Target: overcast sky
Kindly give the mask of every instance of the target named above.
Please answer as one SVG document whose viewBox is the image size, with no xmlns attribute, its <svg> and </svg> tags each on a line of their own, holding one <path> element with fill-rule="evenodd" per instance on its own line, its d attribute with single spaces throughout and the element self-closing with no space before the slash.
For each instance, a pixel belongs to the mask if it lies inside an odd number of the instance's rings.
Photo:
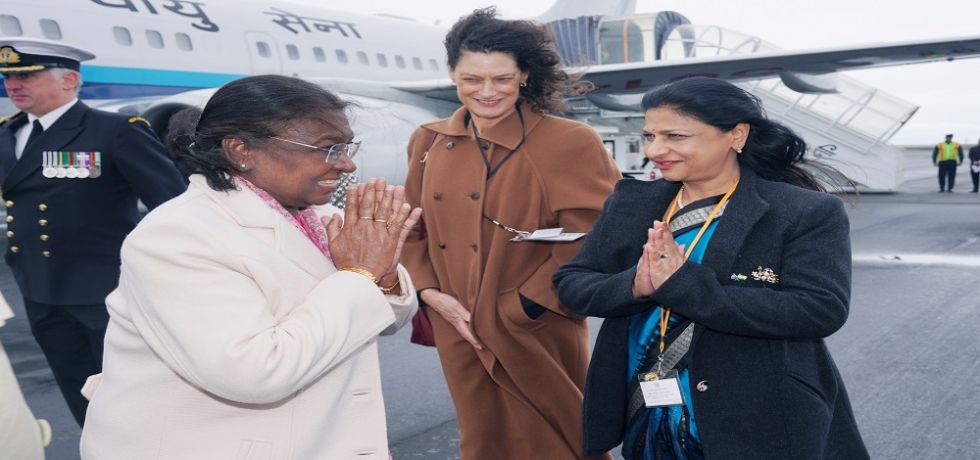
<svg viewBox="0 0 980 460">
<path fill-rule="evenodd" d="M 820 0 L 814 1 L 784 0 L 638 0 L 636 12 L 676 11 L 684 15 L 694 24 L 710 24 L 754 35 L 785 49 L 805 49 L 886 41 L 893 42 L 926 39 L 980 35 L 980 0 Z M 897 144 L 921 144 L 941 141 L 945 133 L 952 132 L 960 142 L 975 144 L 980 135 L 980 58 L 956 61 L 904 66 L 884 69 L 847 72 L 850 76 L 922 107 L 890 141 Z M 480 7 L 495 5 L 504 16 L 512 18 L 536 16 L 553 5 L 554 0 L 440 0 L 418 1 L 394 0 L 356 0 L 341 9 L 370 13 L 383 13 L 404 16 L 426 23 L 440 22 L 446 28 L 460 16 Z M 317 0 L 293 0 L 298 2 L 323 4 Z"/>
</svg>

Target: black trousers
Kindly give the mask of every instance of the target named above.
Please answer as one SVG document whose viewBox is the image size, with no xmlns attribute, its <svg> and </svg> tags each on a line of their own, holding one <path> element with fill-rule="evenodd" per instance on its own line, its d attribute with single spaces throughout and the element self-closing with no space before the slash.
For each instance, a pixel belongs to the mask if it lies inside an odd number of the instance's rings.
<svg viewBox="0 0 980 460">
<path fill-rule="evenodd" d="M 24 303 L 32 333 L 41 348 L 70 410 L 79 425 L 83 426 L 88 400 L 81 394 L 81 390 L 88 376 L 101 373 L 105 333 L 110 319 L 105 304 L 60 306 L 38 303 L 25 298 Z"/>
<path fill-rule="evenodd" d="M 939 173 L 938 177 L 940 190 L 947 190 L 952 191 L 954 186 L 957 164 L 957 160 L 945 160 L 938 162 Z M 945 186 L 948 178 L 948 188 Z"/>
<path fill-rule="evenodd" d="M 974 172 L 972 168 L 972 166 L 970 170 L 971 177 L 973 184 L 973 192 L 978 192 L 979 189 L 980 191 L 980 172 Z"/>
</svg>

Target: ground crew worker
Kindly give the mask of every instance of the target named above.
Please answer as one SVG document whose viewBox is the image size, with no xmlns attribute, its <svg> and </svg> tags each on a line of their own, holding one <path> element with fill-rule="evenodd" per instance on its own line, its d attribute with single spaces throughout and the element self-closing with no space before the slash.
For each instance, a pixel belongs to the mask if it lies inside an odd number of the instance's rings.
<svg viewBox="0 0 980 460">
<path fill-rule="evenodd" d="M 952 192 L 954 185 L 957 166 L 962 164 L 963 160 L 963 153 L 960 144 L 952 141 L 953 134 L 946 134 L 945 141 L 935 145 L 932 155 L 934 166 L 938 166 L 938 177 L 940 189 L 939 192 Z M 948 179 L 948 189 L 945 187 Z"/>
</svg>

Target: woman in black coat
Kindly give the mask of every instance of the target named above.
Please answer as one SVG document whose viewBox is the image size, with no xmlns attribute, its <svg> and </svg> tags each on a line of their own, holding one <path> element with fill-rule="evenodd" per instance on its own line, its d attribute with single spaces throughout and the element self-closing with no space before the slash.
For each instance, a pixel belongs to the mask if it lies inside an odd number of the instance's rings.
<svg viewBox="0 0 980 460">
<path fill-rule="evenodd" d="M 576 313 L 605 318 L 595 346 L 585 394 L 583 451 L 586 455 L 604 452 L 623 442 L 623 457 L 631 459 L 835 459 L 868 459 L 841 377 L 822 339 L 842 328 L 848 314 L 851 274 L 849 223 L 840 199 L 828 194 L 809 171 L 801 167 L 806 144 L 790 130 L 766 118 L 757 97 L 729 83 L 707 78 L 689 78 L 654 90 L 644 95 L 646 156 L 656 163 L 666 180 L 650 182 L 621 180 L 577 256 L 553 276 L 561 301 Z"/>
</svg>

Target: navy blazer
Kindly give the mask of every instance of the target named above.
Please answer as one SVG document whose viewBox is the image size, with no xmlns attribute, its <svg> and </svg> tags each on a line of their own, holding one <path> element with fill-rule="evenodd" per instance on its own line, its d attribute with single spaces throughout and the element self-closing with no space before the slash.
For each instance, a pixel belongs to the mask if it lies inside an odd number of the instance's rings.
<svg viewBox="0 0 980 460">
<path fill-rule="evenodd" d="M 632 284 L 647 233 L 654 220 L 661 220 L 680 186 L 679 182 L 623 180 L 619 183 L 576 257 L 553 276 L 561 301 L 576 313 L 605 318 L 594 349 L 585 393 L 583 451 L 587 456 L 605 452 L 620 444 L 624 435 L 627 399 L 627 340 L 631 315 L 664 304 L 677 314 L 697 323 L 688 359 L 695 418 L 707 459 L 849 459 L 869 458 L 859 433 L 841 377 L 822 339 L 840 329 L 848 315 L 851 275 L 851 260 L 848 220 L 840 198 L 786 184 L 767 181 L 743 167 L 740 181 L 707 247 L 701 264 L 687 262 L 648 298 L 633 299 Z M 776 284 L 754 280 L 750 273 L 769 267 L 778 277 Z"/>
<path fill-rule="evenodd" d="M 79 101 L 26 147 L 21 158 L 15 159 L 15 131 L 27 123 L 27 115 L 22 112 L 0 126 L 0 191 L 7 207 L 8 245 L 5 258 L 23 295 L 32 301 L 55 305 L 103 304 L 108 293 L 118 284 L 121 243 L 140 218 L 137 206 L 138 197 L 150 209 L 180 194 L 186 187 L 181 175 L 167 155 L 162 144 L 143 119 L 89 108 Z M 47 178 L 42 175 L 42 155 L 44 151 L 101 152 L 101 176 L 97 178 Z"/>
</svg>

